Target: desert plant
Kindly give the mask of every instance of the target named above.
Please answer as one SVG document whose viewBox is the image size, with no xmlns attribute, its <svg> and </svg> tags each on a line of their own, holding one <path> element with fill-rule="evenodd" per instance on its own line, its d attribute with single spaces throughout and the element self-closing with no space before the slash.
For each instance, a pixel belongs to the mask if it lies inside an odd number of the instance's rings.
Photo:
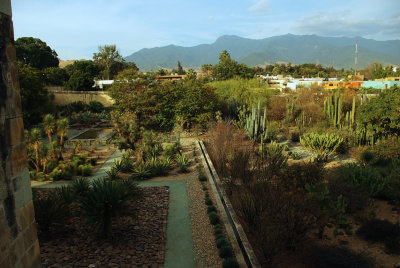
<svg viewBox="0 0 400 268">
<path fill-rule="evenodd" d="M 353 163 L 340 167 L 339 171 L 343 178 L 347 181 L 354 185 L 362 188 L 366 191 L 372 196 L 376 196 L 381 193 L 385 186 L 385 181 L 376 169 L 370 166 L 365 167 L 361 165 Z"/>
<path fill-rule="evenodd" d="M 187 168 L 190 161 L 188 157 L 186 155 L 182 154 L 183 155 L 178 155 L 176 159 L 176 161 L 178 165 L 180 171 L 183 172 L 187 172 Z"/>
<path fill-rule="evenodd" d="M 150 177 L 152 172 L 151 167 L 146 163 L 141 163 L 135 168 L 134 169 L 132 174 L 132 178 L 135 179 L 142 180 L 146 179 Z"/>
<path fill-rule="evenodd" d="M 69 211 L 67 205 L 61 199 L 58 195 L 48 195 L 50 196 L 43 197 L 39 199 L 34 199 L 33 201 L 35 214 L 35 218 L 38 225 L 40 231 L 46 234 L 50 231 L 50 227 L 53 223 L 58 222 L 62 222 L 69 215 Z"/>
<path fill-rule="evenodd" d="M 221 237 L 217 239 L 216 242 L 217 248 L 221 248 L 222 246 L 229 245 L 229 244 L 228 240 L 224 237 Z"/>
<path fill-rule="evenodd" d="M 232 257 L 233 256 L 233 252 L 231 246 L 229 245 L 224 245 L 220 248 L 219 249 L 219 256 L 222 258 Z"/>
<path fill-rule="evenodd" d="M 91 175 L 92 173 L 92 167 L 89 165 L 79 165 L 77 169 L 77 174 L 83 176 L 85 176 L 86 177 Z"/>
<path fill-rule="evenodd" d="M 43 120 L 43 126 L 44 130 L 48 136 L 49 140 L 49 143 L 52 143 L 52 135 L 56 129 L 56 125 L 55 118 L 52 114 L 46 114 Z"/>
<path fill-rule="evenodd" d="M 284 153 L 286 146 L 273 141 L 262 151 L 260 153 L 261 156 L 264 160 L 268 167 L 268 171 L 272 174 L 276 174 L 283 168 L 287 166 L 288 155 Z"/>
<path fill-rule="evenodd" d="M 318 157 L 325 161 L 327 160 L 330 155 L 334 153 L 339 146 L 343 142 L 342 138 L 331 133 L 327 134 L 307 133 L 300 137 L 300 142 L 303 146 L 312 150 L 317 153 Z"/>
<path fill-rule="evenodd" d="M 104 179 L 100 179 L 93 182 L 91 188 L 81 199 L 81 205 L 87 219 L 88 224 L 96 228 L 96 229 L 102 236 L 107 237 L 111 232 L 111 227 L 112 221 L 125 207 L 128 202 L 138 196 L 138 190 L 136 184 L 128 181 L 109 181 Z"/>
<path fill-rule="evenodd" d="M 75 193 L 71 186 L 63 186 L 56 188 L 56 190 L 57 194 L 63 202 L 67 205 L 71 204 L 74 200 L 76 195 L 75 194 Z"/>
<path fill-rule="evenodd" d="M 361 160 L 364 165 L 365 166 L 369 164 L 373 161 L 375 157 L 374 153 L 368 150 L 366 150 L 361 153 Z"/>
<path fill-rule="evenodd" d="M 90 189 L 90 183 L 88 179 L 82 178 L 73 179 L 70 185 L 71 189 L 76 196 L 80 197 L 85 195 Z"/>
<path fill-rule="evenodd" d="M 118 170 L 114 165 L 109 171 L 106 171 L 107 176 L 106 177 L 110 180 L 119 180 L 120 178 Z"/>
<path fill-rule="evenodd" d="M 199 181 L 206 181 L 207 179 L 207 178 L 204 174 L 203 172 L 200 172 L 198 176 Z"/>
</svg>

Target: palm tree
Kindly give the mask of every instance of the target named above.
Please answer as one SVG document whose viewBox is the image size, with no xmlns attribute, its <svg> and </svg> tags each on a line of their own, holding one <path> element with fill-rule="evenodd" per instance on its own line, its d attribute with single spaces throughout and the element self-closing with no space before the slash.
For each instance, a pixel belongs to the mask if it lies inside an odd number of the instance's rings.
<svg viewBox="0 0 400 268">
<path fill-rule="evenodd" d="M 34 151 L 35 153 L 35 163 L 36 171 L 39 172 L 40 164 L 40 159 L 39 152 L 42 142 L 42 133 L 40 129 L 39 128 L 35 128 L 33 129 L 32 129 L 28 138 L 28 140 L 29 144 Z"/>
<path fill-rule="evenodd" d="M 48 114 L 44 117 L 43 122 L 43 124 L 44 130 L 48 136 L 49 138 L 49 142 L 51 145 L 52 141 L 52 134 L 54 133 L 56 126 L 56 124 L 54 116 L 52 114 Z"/>
<path fill-rule="evenodd" d="M 66 118 L 62 118 L 64 119 L 59 119 L 57 122 L 57 131 L 60 137 L 60 147 L 63 148 L 64 144 L 64 138 L 67 134 L 69 127 L 69 120 Z"/>
</svg>

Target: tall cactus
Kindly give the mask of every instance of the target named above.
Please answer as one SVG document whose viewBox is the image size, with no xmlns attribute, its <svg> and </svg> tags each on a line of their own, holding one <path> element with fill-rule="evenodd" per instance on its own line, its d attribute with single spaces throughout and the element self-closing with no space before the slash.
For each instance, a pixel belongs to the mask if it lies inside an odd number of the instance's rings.
<svg viewBox="0 0 400 268">
<path fill-rule="evenodd" d="M 248 134 L 251 139 L 258 139 L 261 135 L 263 139 L 267 139 L 267 131 L 266 112 L 266 108 L 264 108 L 264 115 L 260 115 L 260 103 L 259 101 L 257 109 L 253 106 L 252 111 L 248 116 L 246 120 L 246 124 L 245 128 Z"/>
</svg>

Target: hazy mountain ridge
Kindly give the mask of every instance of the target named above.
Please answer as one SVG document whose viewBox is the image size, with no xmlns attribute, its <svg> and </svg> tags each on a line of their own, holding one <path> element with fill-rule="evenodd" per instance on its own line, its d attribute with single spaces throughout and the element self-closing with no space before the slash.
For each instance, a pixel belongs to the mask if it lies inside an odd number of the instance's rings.
<svg viewBox="0 0 400 268">
<path fill-rule="evenodd" d="M 232 35 L 226 35 L 219 37 L 213 44 L 203 44 L 191 47 L 185 47 L 173 45 L 162 47 L 150 48 L 146 48 L 136 52 L 124 58 L 127 61 L 134 61 L 142 71 L 155 70 L 162 68 L 176 68 L 178 60 L 184 68 L 199 68 L 204 64 L 217 64 L 219 53 L 224 50 L 228 51 L 233 59 L 251 66 L 261 65 L 267 62 L 272 64 L 278 61 L 292 62 L 293 64 L 314 63 L 319 63 L 323 65 L 346 69 L 354 67 L 355 38 L 341 37 L 323 37 L 315 35 L 298 35 L 286 34 L 288 35 L 277 36 L 261 39 L 252 39 L 244 38 Z M 388 63 L 400 65 L 400 40 L 377 41 L 372 39 L 367 39 L 358 37 L 358 49 L 359 53 L 358 62 L 358 68 L 361 68 L 370 63 L 375 62 Z"/>
</svg>

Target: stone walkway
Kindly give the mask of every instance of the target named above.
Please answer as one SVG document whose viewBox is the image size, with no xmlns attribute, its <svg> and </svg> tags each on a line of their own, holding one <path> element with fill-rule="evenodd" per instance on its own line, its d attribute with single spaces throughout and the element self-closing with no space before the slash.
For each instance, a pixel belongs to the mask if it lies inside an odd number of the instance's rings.
<svg viewBox="0 0 400 268">
<path fill-rule="evenodd" d="M 145 187 L 162 186 L 168 186 L 170 191 L 168 212 L 167 229 L 167 236 L 166 251 L 164 267 L 167 268 L 183 267 L 188 268 L 195 267 L 194 261 L 193 246 L 190 222 L 187 185 L 187 180 L 167 180 L 163 181 L 147 181 L 139 182 L 139 186 Z M 95 174 L 88 179 L 91 181 L 107 176 L 106 172 L 110 170 L 115 160 L 119 159 L 123 154 L 123 152 L 116 150 L 95 173 Z M 69 182 L 51 182 L 47 183 L 35 182 L 31 182 L 32 188 L 53 188 L 60 187 L 64 185 L 68 185 Z"/>
</svg>

